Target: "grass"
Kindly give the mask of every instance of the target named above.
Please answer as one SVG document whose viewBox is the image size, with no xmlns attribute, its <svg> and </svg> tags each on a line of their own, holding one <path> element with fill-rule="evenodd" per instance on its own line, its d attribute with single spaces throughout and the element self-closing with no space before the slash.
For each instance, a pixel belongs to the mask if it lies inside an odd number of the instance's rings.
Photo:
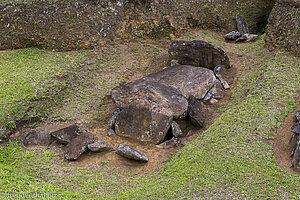
<svg viewBox="0 0 300 200">
<path fill-rule="evenodd" d="M 25 120 L 29 121 L 32 119 L 45 117 L 45 111 L 49 105 L 47 104 L 51 102 L 55 103 L 60 100 L 55 98 L 58 94 L 67 87 L 70 76 L 68 75 L 78 68 L 79 68 L 82 61 L 79 57 L 73 56 L 67 53 L 60 53 L 56 54 L 42 50 L 36 49 L 24 49 L 20 50 L 0 52 L 0 129 L 4 129 L 13 130 L 17 125 L 20 120 Z"/>
<path fill-rule="evenodd" d="M 0 146 L 0 194 L 45 193 L 59 194 L 59 199 L 177 199 L 201 198 L 202 199 L 300 199 L 300 177 L 289 173 L 278 167 L 274 159 L 272 147 L 264 142 L 274 138 L 274 129 L 280 125 L 290 111 L 295 110 L 295 99 L 299 94 L 300 70 L 298 59 L 281 52 L 271 53 L 264 50 L 262 39 L 248 46 L 240 44 L 228 44 L 238 52 L 248 53 L 253 51 L 257 59 L 255 63 L 249 62 L 249 66 L 241 67 L 238 84 L 234 90 L 229 105 L 219 111 L 223 113 L 202 135 L 182 149 L 175 155 L 156 173 L 145 176 L 118 171 L 109 167 L 107 162 L 103 162 L 91 168 L 84 168 L 72 167 L 61 162 L 60 155 L 50 151 L 39 152 L 25 151 L 15 143 L 9 143 L 5 146 Z M 104 54 L 99 69 L 94 69 L 97 61 L 90 60 L 88 71 L 95 71 L 104 70 L 105 73 L 122 60 L 118 55 L 123 55 L 118 51 Z M 32 51 L 42 56 L 34 56 L 25 63 L 34 62 L 34 58 L 45 58 L 56 63 L 56 59 L 52 60 L 52 56 L 65 54 L 58 54 L 50 55 L 41 50 L 32 49 L 28 50 L 19 50 L 15 52 Z M 217 44 L 218 40 L 212 35 L 206 34 L 202 37 L 207 37 Z M 16 53 L 15 58 L 9 60 L 22 60 L 22 53 Z M 105 104 L 98 108 L 100 112 L 105 111 L 107 107 Z M 69 55 L 72 62 L 77 63 L 77 59 Z M 132 56 L 132 60 L 138 61 L 140 57 Z M 131 52 L 136 53 L 140 52 L 133 47 Z M 199 36 L 192 35 L 194 40 Z M 50 80 L 47 78 L 40 81 Z M 79 91 L 86 91 L 81 88 Z M 102 67 L 109 63 L 107 67 Z"/>
</svg>

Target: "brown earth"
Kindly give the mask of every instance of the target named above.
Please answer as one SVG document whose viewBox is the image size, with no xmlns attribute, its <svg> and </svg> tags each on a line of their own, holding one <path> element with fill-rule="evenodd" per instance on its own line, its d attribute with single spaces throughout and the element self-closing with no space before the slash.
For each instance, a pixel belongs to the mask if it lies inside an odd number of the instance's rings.
<svg viewBox="0 0 300 200">
<path fill-rule="evenodd" d="M 274 150 L 274 157 L 278 165 L 283 169 L 291 173 L 300 175 L 300 169 L 295 170 L 291 167 L 292 163 L 292 159 L 290 156 L 291 149 L 290 148 L 289 142 L 292 136 L 291 128 L 296 122 L 295 112 L 299 110 L 300 110 L 300 97 L 296 102 L 296 109 L 286 117 L 285 121 L 281 125 L 276 131 L 276 135 L 275 139 L 272 143 L 272 146 Z"/>
</svg>

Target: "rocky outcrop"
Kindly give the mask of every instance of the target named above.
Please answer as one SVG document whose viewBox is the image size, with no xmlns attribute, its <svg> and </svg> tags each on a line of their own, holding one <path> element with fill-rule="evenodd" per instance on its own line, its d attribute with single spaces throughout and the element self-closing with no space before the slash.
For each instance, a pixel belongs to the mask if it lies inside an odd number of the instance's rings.
<svg viewBox="0 0 300 200">
<path fill-rule="evenodd" d="M 170 33 L 179 33 L 194 27 L 209 28 L 223 30 L 233 30 L 236 25 L 234 19 L 237 14 L 243 15 L 247 21 L 249 26 L 250 32 L 256 32 L 266 24 L 267 17 L 273 5 L 273 0 L 236 0 L 232 1 L 222 0 L 216 0 L 212 1 L 202 0 L 189 1 L 185 0 L 167 1 L 158 1 L 154 0 L 140 1 L 127 1 L 123 0 L 115 1 L 107 1 L 90 0 L 72 1 L 63 0 L 59 1 L 17 1 L 5 3 L 0 3 L 0 49 L 22 48 L 36 46 L 45 47 L 51 49 L 60 49 L 67 50 L 93 48 L 101 46 L 104 42 L 112 39 L 116 37 L 137 37 L 141 38 L 150 37 L 170 36 Z"/>
<path fill-rule="evenodd" d="M 226 68 L 230 68 L 230 64 L 229 59 L 225 52 L 220 48 L 210 44 L 204 41 L 199 40 L 189 41 L 177 40 L 179 41 L 173 41 L 170 46 L 169 49 L 169 54 L 171 59 L 176 60 L 179 64 L 184 65 L 190 65 L 198 67 L 202 67 L 214 70 L 214 67 L 218 65 L 222 65 L 226 67 Z"/>
<path fill-rule="evenodd" d="M 266 46 L 269 50 L 273 50 L 278 48 L 283 49 L 290 51 L 294 53 L 298 56 L 300 56 L 300 22 L 299 18 L 300 14 L 300 2 L 296 0 L 277 0 L 275 5 L 270 15 L 266 31 L 266 36 L 265 40 L 266 42 Z"/>
</svg>

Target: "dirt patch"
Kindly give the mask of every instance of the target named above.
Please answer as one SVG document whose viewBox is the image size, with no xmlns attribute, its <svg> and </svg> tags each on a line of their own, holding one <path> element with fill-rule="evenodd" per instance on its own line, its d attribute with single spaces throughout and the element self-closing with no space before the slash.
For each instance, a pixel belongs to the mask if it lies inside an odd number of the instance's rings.
<svg viewBox="0 0 300 200">
<path fill-rule="evenodd" d="M 285 121 L 282 124 L 276 131 L 276 136 L 274 141 L 272 144 L 272 146 L 274 150 L 274 157 L 279 167 L 291 173 L 300 175 L 300 171 L 299 169 L 295 170 L 291 167 L 292 163 L 292 159 L 290 156 L 291 149 L 290 148 L 289 142 L 291 138 L 293 133 L 292 134 L 291 127 L 296 123 L 295 112 L 299 110 L 300 110 L 300 99 L 298 99 L 296 103 L 296 107 L 295 111 L 291 113 L 287 116 Z"/>
</svg>

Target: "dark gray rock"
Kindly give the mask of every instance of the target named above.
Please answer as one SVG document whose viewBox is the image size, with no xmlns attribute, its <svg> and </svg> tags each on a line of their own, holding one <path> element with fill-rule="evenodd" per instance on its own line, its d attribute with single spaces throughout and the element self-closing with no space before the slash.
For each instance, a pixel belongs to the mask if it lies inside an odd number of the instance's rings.
<svg viewBox="0 0 300 200">
<path fill-rule="evenodd" d="M 178 118 L 186 115 L 188 103 L 187 99 L 183 96 L 179 90 L 166 84 L 151 80 L 148 78 L 143 78 L 115 88 L 112 91 L 112 98 L 115 104 L 122 110 L 123 108 L 131 106 L 147 108 L 147 109 L 158 113 L 162 113 L 168 116 Z"/>
<path fill-rule="evenodd" d="M 114 130 L 113 129 L 109 129 L 107 135 L 110 136 L 116 136 L 116 134 Z"/>
<path fill-rule="evenodd" d="M 182 136 L 183 136 L 183 133 L 179 125 L 179 124 L 174 121 L 173 121 L 171 125 L 172 132 L 173 136 L 177 138 L 177 137 Z"/>
<path fill-rule="evenodd" d="M 141 152 L 132 147 L 128 145 L 124 144 L 121 143 L 117 148 L 116 153 L 121 156 L 131 159 L 144 162 L 148 162 L 149 160 L 147 156 Z"/>
<path fill-rule="evenodd" d="M 298 122 L 300 122 L 300 110 L 296 112 L 295 115 Z"/>
<path fill-rule="evenodd" d="M 290 156 L 293 157 L 296 150 L 298 144 L 300 140 L 300 134 L 293 133 L 292 137 L 289 142 L 290 145 L 292 150 L 291 149 L 291 153 Z"/>
<path fill-rule="evenodd" d="M 217 79 L 213 88 L 210 88 L 212 89 L 208 92 L 210 93 L 212 98 L 216 99 L 220 99 L 224 98 L 225 94 L 224 89 L 223 91 L 223 87 L 220 81 L 218 80 Z"/>
<path fill-rule="evenodd" d="M 64 151 L 65 158 L 70 161 L 72 161 L 77 160 L 82 153 L 84 153 L 87 148 L 88 145 L 92 143 L 94 143 L 94 135 L 88 132 L 83 132 L 85 133 L 82 133 L 78 136 L 72 139 L 65 148 Z"/>
<path fill-rule="evenodd" d="M 244 34 L 244 36 L 248 39 L 245 41 L 250 42 L 255 41 L 257 39 L 258 35 L 254 34 Z"/>
<path fill-rule="evenodd" d="M 202 67 L 197 67 L 186 65 L 176 65 L 178 66 L 169 67 L 162 70 L 158 72 L 148 75 L 145 79 L 150 79 L 173 87 L 179 90 L 182 94 L 182 95 L 188 99 L 191 95 L 199 99 L 203 99 L 208 91 L 214 86 L 216 79 L 213 71 Z"/>
<path fill-rule="evenodd" d="M 222 49 L 208 43 L 204 41 L 199 40 L 189 41 L 178 40 L 172 42 L 169 48 L 169 54 L 171 59 L 178 60 L 178 62 L 182 65 L 190 65 L 198 67 L 202 67 L 207 68 L 213 70 L 216 65 L 223 65 L 227 68 L 230 68 L 230 64 L 229 59 L 225 52 Z"/>
<path fill-rule="evenodd" d="M 118 116 L 121 110 L 118 108 L 113 112 L 113 113 L 110 119 L 109 120 L 108 125 L 110 129 L 114 129 L 117 116 Z"/>
<path fill-rule="evenodd" d="M 189 100 L 188 114 L 190 117 L 191 121 L 194 126 L 202 127 L 205 121 L 204 122 L 204 117 L 203 117 L 201 108 L 202 106 L 201 102 L 194 97 L 192 95 Z"/>
<path fill-rule="evenodd" d="M 133 106 L 122 109 L 118 117 L 117 118 L 115 126 L 116 134 L 122 136 L 142 141 L 145 141 L 157 144 L 163 141 L 167 133 L 172 121 L 173 117 L 159 113 L 155 111 L 142 107 L 140 108 Z"/>
<path fill-rule="evenodd" d="M 243 16 L 240 15 L 236 15 L 237 28 L 240 33 L 245 34 L 249 34 L 249 30 L 248 25 L 246 21 Z"/>
<path fill-rule="evenodd" d="M 300 139 L 299 139 L 296 146 L 295 151 L 294 149 L 294 154 L 292 162 L 291 168 L 294 168 L 295 169 L 299 167 L 300 159 Z"/>
<path fill-rule="evenodd" d="M 224 36 L 224 37 L 226 41 L 235 41 L 243 35 L 242 33 L 234 31 L 233 31 L 229 33 Z"/>
<path fill-rule="evenodd" d="M 52 137 L 53 137 L 59 141 L 60 143 L 64 144 L 68 144 L 70 141 L 78 136 L 80 131 L 79 127 L 76 125 L 72 125 L 67 127 L 66 127 L 62 129 L 56 130 L 58 131 L 51 132 Z"/>
<path fill-rule="evenodd" d="M 159 148 L 167 149 L 169 148 L 180 147 L 186 145 L 188 142 L 186 137 L 179 137 L 177 138 L 173 137 L 172 139 L 164 141 L 164 142 L 158 145 L 155 145 Z"/>
<path fill-rule="evenodd" d="M 222 76 L 221 74 L 221 70 L 225 67 L 223 66 L 218 65 L 218 67 L 217 65 L 214 69 L 214 73 L 217 78 L 218 78 L 222 85 L 225 90 L 229 89 L 230 87 L 229 85 Z M 216 82 L 215 85 L 217 84 Z"/>
<path fill-rule="evenodd" d="M 297 122 L 293 127 L 292 125 L 291 131 L 296 134 L 300 134 L 300 122 Z"/>
<path fill-rule="evenodd" d="M 44 146 L 48 146 L 51 142 L 51 136 L 50 132 L 44 131 L 42 131 L 30 130 L 26 135 L 23 141 L 23 144 L 26 146 L 37 145 Z"/>
<path fill-rule="evenodd" d="M 112 151 L 113 149 L 113 147 L 109 144 L 100 139 L 101 140 L 99 140 L 96 142 L 88 145 L 88 147 L 91 151 L 96 152 L 108 151 Z"/>
<path fill-rule="evenodd" d="M 182 131 L 184 131 L 187 127 L 187 119 L 186 118 L 182 118 L 180 119 L 176 119 L 172 120 L 175 121 L 179 126 Z"/>
</svg>

